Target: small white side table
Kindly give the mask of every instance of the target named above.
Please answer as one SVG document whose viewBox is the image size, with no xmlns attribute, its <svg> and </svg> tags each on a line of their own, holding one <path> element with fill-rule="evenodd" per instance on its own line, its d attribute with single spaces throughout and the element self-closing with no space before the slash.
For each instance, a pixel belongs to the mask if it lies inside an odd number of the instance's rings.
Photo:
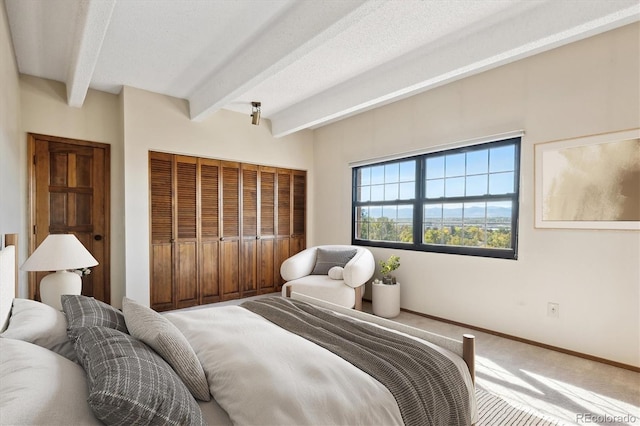
<svg viewBox="0 0 640 426">
<path fill-rule="evenodd" d="M 387 318 L 392 318 L 398 316 L 400 312 L 400 283 L 396 283 L 395 285 L 372 283 L 372 308 L 375 315 Z"/>
</svg>

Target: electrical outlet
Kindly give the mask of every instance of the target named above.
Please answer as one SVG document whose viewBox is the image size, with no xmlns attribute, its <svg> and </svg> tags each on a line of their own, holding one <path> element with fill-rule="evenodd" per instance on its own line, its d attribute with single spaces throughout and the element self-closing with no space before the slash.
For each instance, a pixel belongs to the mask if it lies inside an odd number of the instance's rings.
<svg viewBox="0 0 640 426">
<path fill-rule="evenodd" d="M 557 303 L 548 302 L 547 313 L 548 317 L 559 318 L 559 304 Z"/>
</svg>

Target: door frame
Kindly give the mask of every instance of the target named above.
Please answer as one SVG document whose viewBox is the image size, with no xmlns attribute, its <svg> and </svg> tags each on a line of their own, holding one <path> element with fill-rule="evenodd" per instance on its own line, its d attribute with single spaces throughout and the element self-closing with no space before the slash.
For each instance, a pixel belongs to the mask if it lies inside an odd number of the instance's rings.
<svg viewBox="0 0 640 426">
<path fill-rule="evenodd" d="M 28 145 L 28 153 L 27 157 L 28 165 L 28 188 L 29 192 L 28 197 L 29 220 L 28 235 L 28 252 L 30 256 L 36 248 L 36 235 L 35 230 L 36 222 L 36 181 L 35 150 L 36 140 L 45 140 L 49 142 L 62 143 L 80 146 L 98 148 L 104 149 L 104 170 L 105 218 L 104 216 L 105 236 L 104 240 L 105 248 L 104 256 L 105 262 L 109 267 L 104 269 L 105 275 L 105 293 L 109 298 L 109 302 L 111 297 L 110 270 L 111 265 L 110 260 L 111 249 L 110 226 L 111 213 L 110 196 L 111 171 L 110 154 L 110 144 L 75 139 L 32 133 L 27 133 Z M 34 299 L 36 292 L 36 272 L 28 272 L 28 299 Z"/>
</svg>

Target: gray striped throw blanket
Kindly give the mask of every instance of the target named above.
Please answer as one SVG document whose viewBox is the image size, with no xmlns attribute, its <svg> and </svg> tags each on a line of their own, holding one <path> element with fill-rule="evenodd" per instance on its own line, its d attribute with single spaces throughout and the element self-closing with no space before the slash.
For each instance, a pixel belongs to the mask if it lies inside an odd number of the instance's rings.
<svg viewBox="0 0 640 426">
<path fill-rule="evenodd" d="M 468 390 L 459 371 L 453 362 L 436 350 L 413 339 L 360 321 L 336 315 L 329 311 L 303 302 L 279 297 L 270 297 L 244 302 L 241 306 L 263 317 L 281 327 L 313 342 L 339 356 L 373 377 L 387 387 L 397 401 L 405 425 L 443 425 L 450 426 L 471 424 Z"/>
</svg>

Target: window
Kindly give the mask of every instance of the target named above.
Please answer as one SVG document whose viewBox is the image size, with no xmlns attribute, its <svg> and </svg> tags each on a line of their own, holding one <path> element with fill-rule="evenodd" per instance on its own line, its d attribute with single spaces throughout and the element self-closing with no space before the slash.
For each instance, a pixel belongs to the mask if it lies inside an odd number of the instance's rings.
<svg viewBox="0 0 640 426">
<path fill-rule="evenodd" d="M 517 238 L 519 178 L 520 137 L 505 140 L 426 154 L 418 156 L 353 168 L 353 244 L 414 250 L 516 259 L 517 255 Z"/>
</svg>

